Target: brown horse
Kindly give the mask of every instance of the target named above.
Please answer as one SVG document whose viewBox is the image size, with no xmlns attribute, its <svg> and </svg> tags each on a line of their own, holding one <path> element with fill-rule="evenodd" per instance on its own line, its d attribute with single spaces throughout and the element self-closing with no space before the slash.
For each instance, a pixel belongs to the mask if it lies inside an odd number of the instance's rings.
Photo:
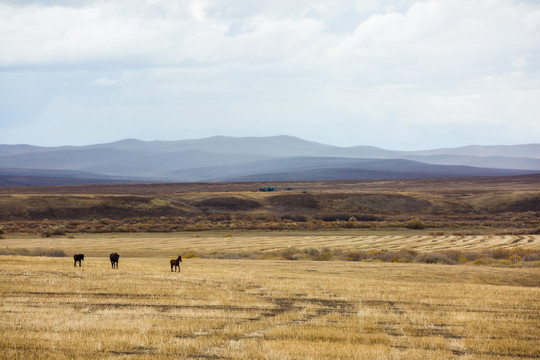
<svg viewBox="0 0 540 360">
<path fill-rule="evenodd" d="M 84 254 L 76 254 L 73 256 L 74 260 L 74 266 L 75 268 L 78 261 L 79 263 L 79 267 L 83 266 L 81 265 L 81 261 L 85 260 L 84 259 Z"/>
<path fill-rule="evenodd" d="M 110 254 L 110 259 L 113 270 L 116 266 L 116 269 L 118 269 L 118 266 L 119 254 L 115 252 Z"/>
<path fill-rule="evenodd" d="M 178 268 L 178 272 L 180 272 L 180 262 L 182 262 L 182 259 L 180 255 L 179 255 L 177 259 L 172 259 L 170 260 L 171 268 L 171 272 L 173 272 L 173 268 L 174 268 L 174 272 L 176 272 L 176 268 Z"/>
</svg>

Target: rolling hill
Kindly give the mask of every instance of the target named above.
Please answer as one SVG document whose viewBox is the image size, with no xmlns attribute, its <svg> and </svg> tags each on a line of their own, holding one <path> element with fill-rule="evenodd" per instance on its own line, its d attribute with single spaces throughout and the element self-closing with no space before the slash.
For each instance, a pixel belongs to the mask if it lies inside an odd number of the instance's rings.
<svg viewBox="0 0 540 360">
<path fill-rule="evenodd" d="M 289 136 L 257 137 L 231 137 L 217 136 L 198 140 L 162 141 L 144 141 L 129 139 L 111 143 L 82 146 L 42 147 L 27 145 L 0 145 L 0 185 L 5 186 L 29 184 L 55 184 L 55 179 L 60 184 L 93 184 L 119 181 L 124 182 L 155 181 L 161 182 L 319 180 L 477 176 L 501 176 L 540 173 L 540 144 L 505 146 L 471 146 L 449 149 L 436 149 L 420 151 L 393 151 L 370 146 L 340 147 L 312 142 Z"/>
</svg>

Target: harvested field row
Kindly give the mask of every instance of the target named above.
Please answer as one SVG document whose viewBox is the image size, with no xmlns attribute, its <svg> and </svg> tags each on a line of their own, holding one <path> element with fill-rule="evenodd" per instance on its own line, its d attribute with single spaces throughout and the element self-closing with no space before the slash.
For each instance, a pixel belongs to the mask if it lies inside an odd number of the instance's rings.
<svg viewBox="0 0 540 360">
<path fill-rule="evenodd" d="M 69 254 L 83 252 L 89 256 L 106 256 L 113 250 L 129 256 L 143 257 L 170 256 L 187 253 L 206 254 L 220 252 L 224 253 L 257 251 L 264 252 L 280 250 L 292 247 L 299 249 L 328 249 L 348 251 L 396 250 L 407 249 L 422 252 L 446 250 L 476 251 L 501 248 L 508 249 L 518 247 L 522 249 L 540 250 L 540 235 L 445 235 L 441 236 L 431 235 L 367 235 L 351 232 L 320 233 L 270 232 L 204 232 L 202 233 L 128 234 L 78 234 L 71 236 L 59 236 L 44 238 L 34 235 L 6 235 L 0 242 L 0 248 L 37 248 L 62 250 Z"/>
</svg>

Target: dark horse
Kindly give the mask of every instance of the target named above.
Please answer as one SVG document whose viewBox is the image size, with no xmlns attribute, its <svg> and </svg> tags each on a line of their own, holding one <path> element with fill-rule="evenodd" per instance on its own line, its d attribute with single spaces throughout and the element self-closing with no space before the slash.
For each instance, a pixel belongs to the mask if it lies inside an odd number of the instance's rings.
<svg viewBox="0 0 540 360">
<path fill-rule="evenodd" d="M 110 259 L 113 270 L 116 267 L 118 270 L 118 266 L 119 254 L 115 252 L 110 254 Z"/>
<path fill-rule="evenodd" d="M 84 254 L 76 254 L 73 256 L 74 260 L 74 265 L 76 268 L 76 263 L 79 262 L 79 267 L 81 267 L 81 261 L 84 260 Z"/>
<path fill-rule="evenodd" d="M 180 262 L 182 262 L 182 259 L 180 255 L 179 255 L 177 259 L 172 259 L 170 260 L 171 268 L 171 272 L 173 272 L 173 268 L 174 268 L 174 272 L 176 272 L 176 268 L 178 268 L 178 272 L 180 272 Z"/>
</svg>

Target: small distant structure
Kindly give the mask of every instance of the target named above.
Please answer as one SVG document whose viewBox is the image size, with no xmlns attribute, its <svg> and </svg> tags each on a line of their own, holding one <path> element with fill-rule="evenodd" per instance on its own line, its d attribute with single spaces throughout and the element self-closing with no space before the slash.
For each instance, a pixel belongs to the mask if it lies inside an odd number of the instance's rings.
<svg viewBox="0 0 540 360">
<path fill-rule="evenodd" d="M 270 186 L 270 187 L 263 188 L 259 188 L 259 192 L 272 192 L 276 190 L 274 186 Z"/>
<path fill-rule="evenodd" d="M 291 192 L 295 190 L 294 189 L 290 187 L 288 187 L 282 190 L 283 191 Z"/>
</svg>

